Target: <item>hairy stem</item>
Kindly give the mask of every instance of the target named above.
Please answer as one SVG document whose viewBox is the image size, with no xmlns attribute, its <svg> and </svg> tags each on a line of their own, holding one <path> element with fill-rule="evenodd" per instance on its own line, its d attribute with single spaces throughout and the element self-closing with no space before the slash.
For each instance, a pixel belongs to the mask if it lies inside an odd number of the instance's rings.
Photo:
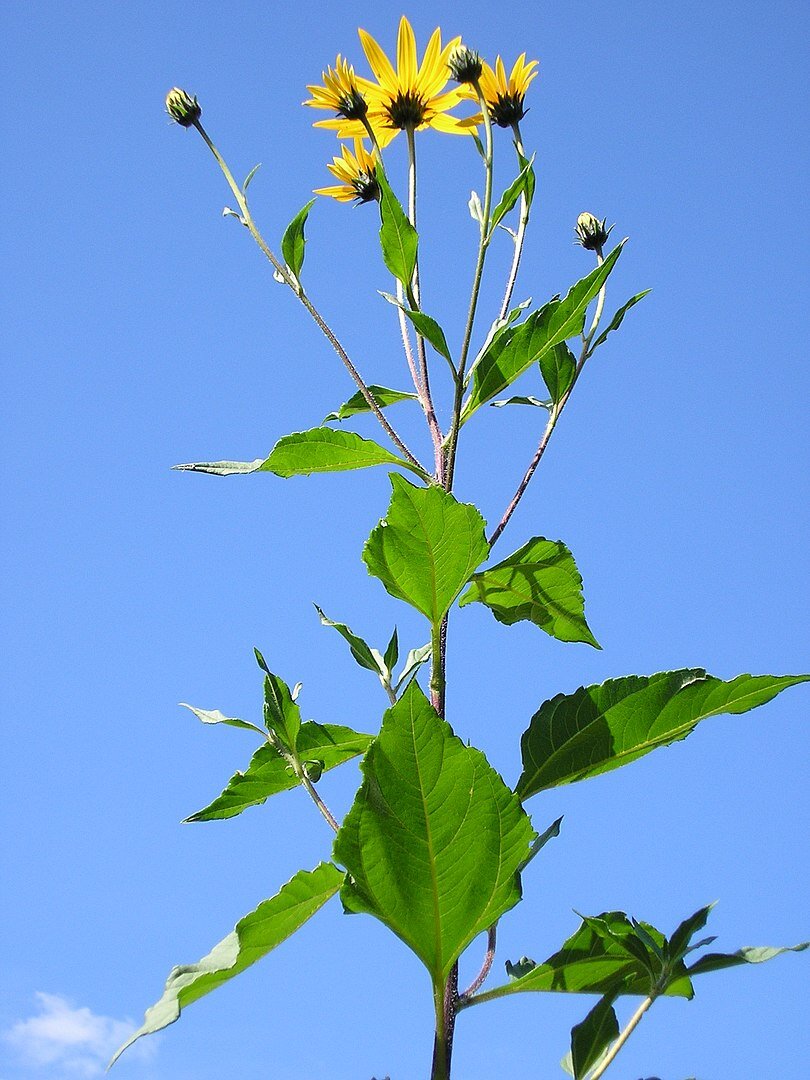
<svg viewBox="0 0 810 1080">
<path fill-rule="evenodd" d="M 487 948 L 481 969 L 475 978 L 463 993 L 459 996 L 459 1002 L 463 1002 L 467 998 L 475 993 L 483 984 L 488 976 L 494 961 L 496 947 L 497 933 L 497 923 L 491 926 L 487 933 Z"/>
<path fill-rule="evenodd" d="M 519 269 L 529 217 L 529 203 L 524 191 L 520 198 L 520 213 L 518 229 L 514 241 L 514 249 L 512 262 L 499 315 L 499 320 L 503 320 L 508 313 Z M 516 152 L 518 156 L 518 161 L 522 168 L 521 161 L 525 156 L 519 125 L 517 120 L 513 125 Z"/>
<path fill-rule="evenodd" d="M 221 169 L 239 207 L 243 220 L 261 251 L 269 261 L 280 278 L 291 288 L 335 351 L 359 389 L 364 399 L 391 440 L 407 460 L 424 475 L 428 475 L 425 469 L 389 423 L 378 403 L 352 362 L 342 345 L 301 287 L 294 279 L 288 270 L 276 257 L 267 244 L 257 227 L 250 212 L 244 193 L 236 182 L 228 166 L 198 120 L 194 125 L 213 154 Z"/>
<path fill-rule="evenodd" d="M 485 126 L 485 194 L 480 238 L 466 325 L 459 359 L 450 430 L 447 438 L 446 453 L 445 486 L 448 491 L 452 488 L 460 426 L 465 373 L 471 342 L 486 253 L 490 238 L 490 218 L 492 198 L 493 168 L 493 141 L 491 120 L 486 102 L 479 83 L 475 84 Z"/>
<path fill-rule="evenodd" d="M 597 1068 L 591 1073 L 590 1080 L 599 1080 L 613 1061 L 641 1020 L 644 1014 L 651 1006 L 656 998 L 657 994 L 653 994 L 645 998 L 617 1039 L 606 1056 Z"/>
<path fill-rule="evenodd" d="M 286 749 L 273 730 L 260 732 L 286 762 L 288 767 L 295 775 L 310 796 L 318 810 L 332 829 L 337 832 L 339 828 L 337 821 L 316 790 L 314 785 L 307 774 L 304 766 L 295 754 Z"/>
</svg>

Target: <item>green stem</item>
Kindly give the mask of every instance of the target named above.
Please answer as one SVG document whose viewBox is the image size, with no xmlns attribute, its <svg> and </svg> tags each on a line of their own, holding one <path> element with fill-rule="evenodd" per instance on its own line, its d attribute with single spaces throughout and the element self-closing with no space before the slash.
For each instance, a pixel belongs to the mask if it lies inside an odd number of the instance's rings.
<svg viewBox="0 0 810 1080">
<path fill-rule="evenodd" d="M 283 282 L 291 288 L 329 342 L 348 371 L 372 411 L 390 439 L 408 461 L 426 478 L 429 474 L 391 426 L 373 395 L 355 367 L 342 345 L 301 287 L 288 270 L 276 257 L 265 241 L 254 221 L 243 192 L 235 180 L 227 164 L 198 120 L 194 125 L 218 163 L 239 207 L 244 222 L 258 246 Z"/>
<path fill-rule="evenodd" d="M 598 1080 L 612 1063 L 641 1020 L 644 1014 L 651 1006 L 658 995 L 653 993 L 643 1001 L 617 1039 L 606 1056 L 597 1068 L 591 1073 L 590 1080 Z"/>
<path fill-rule="evenodd" d="M 305 768 L 295 754 L 286 749 L 273 731 L 260 732 L 285 761 L 310 796 L 317 808 L 331 828 L 337 833 L 339 827 L 338 823 L 325 803 L 321 798 L 307 774 Z"/>
<path fill-rule="evenodd" d="M 518 229 L 515 237 L 513 257 L 499 316 L 499 320 L 503 320 L 508 313 L 519 269 L 530 212 L 529 202 L 524 191 L 520 198 L 520 213 Z M 515 121 L 513 125 L 513 131 L 515 138 L 515 145 L 519 165 L 522 169 L 521 159 L 525 158 L 519 122 Z"/>
<path fill-rule="evenodd" d="M 460 425 L 465 373 L 471 342 L 486 253 L 490 238 L 490 221 L 493 179 L 493 141 L 491 120 L 486 102 L 479 83 L 475 82 L 475 87 L 485 126 L 485 194 L 480 238 L 466 325 L 457 369 L 458 375 L 455 391 L 451 424 L 446 443 L 445 489 L 449 491 L 452 487 Z"/>
</svg>

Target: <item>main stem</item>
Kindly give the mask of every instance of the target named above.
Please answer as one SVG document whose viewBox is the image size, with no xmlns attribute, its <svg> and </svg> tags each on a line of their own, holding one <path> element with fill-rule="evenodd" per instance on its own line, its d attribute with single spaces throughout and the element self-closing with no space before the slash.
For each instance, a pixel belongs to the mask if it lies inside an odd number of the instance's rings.
<svg viewBox="0 0 810 1080">
<path fill-rule="evenodd" d="M 590 1076 L 590 1080 L 598 1080 L 612 1063 L 641 1020 L 644 1014 L 652 1005 L 657 995 L 652 994 L 643 1001 L 613 1045 L 607 1055 Z"/>
</svg>

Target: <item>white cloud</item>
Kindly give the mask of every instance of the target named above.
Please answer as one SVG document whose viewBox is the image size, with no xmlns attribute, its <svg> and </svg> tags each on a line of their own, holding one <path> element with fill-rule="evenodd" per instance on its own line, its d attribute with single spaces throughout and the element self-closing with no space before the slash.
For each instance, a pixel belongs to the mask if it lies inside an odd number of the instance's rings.
<svg viewBox="0 0 810 1080">
<path fill-rule="evenodd" d="M 131 1022 L 98 1015 L 86 1007 L 75 1007 L 62 996 L 38 991 L 35 996 L 39 1006 L 39 1014 L 19 1021 L 3 1033 L 3 1040 L 14 1049 L 23 1063 L 36 1069 L 59 1066 L 68 1077 L 90 1078 L 102 1075 L 105 1067 L 113 1053 L 131 1034 L 136 1025 Z M 144 1044 L 144 1051 L 149 1057 L 153 1049 Z"/>
</svg>

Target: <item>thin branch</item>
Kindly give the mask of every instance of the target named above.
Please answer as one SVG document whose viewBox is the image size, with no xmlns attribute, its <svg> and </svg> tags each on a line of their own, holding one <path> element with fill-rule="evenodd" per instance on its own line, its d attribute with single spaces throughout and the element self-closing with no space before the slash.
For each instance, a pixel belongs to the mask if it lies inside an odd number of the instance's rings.
<svg viewBox="0 0 810 1080">
<path fill-rule="evenodd" d="M 198 120 L 193 123 L 217 161 L 239 206 L 243 220 L 260 249 L 283 282 L 291 288 L 329 342 L 353 379 L 366 402 L 391 440 L 407 460 L 425 476 L 429 475 L 425 469 L 392 427 L 384 415 L 380 406 L 357 370 L 340 342 L 288 269 L 277 259 L 259 231 L 253 219 L 243 192 L 236 182 L 228 166 Z"/>
<path fill-rule="evenodd" d="M 459 997 L 459 1003 L 463 1002 L 467 997 L 473 995 L 483 984 L 488 976 L 494 961 L 496 947 L 497 923 L 488 928 L 487 936 L 487 947 L 482 966 L 478 974 L 468 987 Z"/>
<path fill-rule="evenodd" d="M 499 316 L 499 321 L 505 319 L 508 313 L 519 269 L 530 212 L 529 203 L 524 190 L 520 198 L 520 215 L 517 233 L 514 239 L 514 249 L 512 262 Z M 513 124 L 513 131 L 515 138 L 515 147 L 518 157 L 519 164 L 525 155 L 518 121 Z"/>
<path fill-rule="evenodd" d="M 657 994 L 653 994 L 645 998 L 617 1039 L 606 1056 L 597 1068 L 591 1073 L 590 1080 L 599 1080 L 613 1061 L 639 1023 L 645 1013 L 655 1001 Z"/>
</svg>

